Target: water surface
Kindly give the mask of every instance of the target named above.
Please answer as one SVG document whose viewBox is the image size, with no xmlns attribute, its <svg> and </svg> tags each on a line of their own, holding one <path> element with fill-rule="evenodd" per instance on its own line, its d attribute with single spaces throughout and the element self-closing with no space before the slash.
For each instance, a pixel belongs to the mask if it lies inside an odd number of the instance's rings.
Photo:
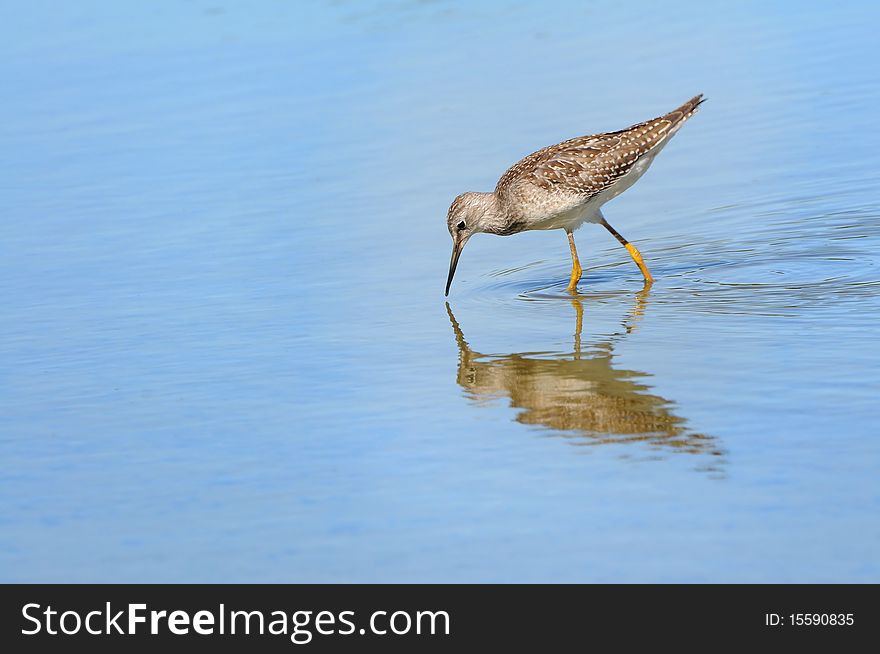
<svg viewBox="0 0 880 654">
<path fill-rule="evenodd" d="M 554 13 L 528 3 L 323 3 L 159 2 L 140 5 L 97 1 L 65 4 L 39 2 L 9 9 L 0 29 L 0 74 L 7 90 L 0 108 L 0 296 L 4 308 L 0 329 L 0 580 L 13 581 L 880 581 L 880 442 L 878 436 L 880 265 L 878 86 L 875 4 L 745 3 L 723 9 L 698 3 L 561 3 Z M 563 232 L 474 237 L 465 250 L 447 305 L 442 294 L 451 247 L 444 217 L 451 198 L 464 190 L 489 190 L 506 167 L 532 150 L 574 135 L 621 128 L 669 110 L 700 91 L 709 100 L 658 157 L 648 175 L 603 210 L 610 223 L 640 248 L 657 281 L 647 292 L 626 252 L 603 230 L 588 224 L 576 233 L 585 273 L 578 298 L 564 293 L 570 260 Z"/>
</svg>

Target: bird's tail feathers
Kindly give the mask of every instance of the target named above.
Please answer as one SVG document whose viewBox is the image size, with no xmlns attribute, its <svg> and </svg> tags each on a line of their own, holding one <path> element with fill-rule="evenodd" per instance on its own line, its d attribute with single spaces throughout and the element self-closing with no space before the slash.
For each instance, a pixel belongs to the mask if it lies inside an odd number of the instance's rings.
<svg viewBox="0 0 880 654">
<path fill-rule="evenodd" d="M 704 101 L 703 94 L 699 94 L 686 102 L 676 109 L 670 112 L 664 117 L 672 122 L 674 127 L 682 123 L 693 115 Z"/>
</svg>

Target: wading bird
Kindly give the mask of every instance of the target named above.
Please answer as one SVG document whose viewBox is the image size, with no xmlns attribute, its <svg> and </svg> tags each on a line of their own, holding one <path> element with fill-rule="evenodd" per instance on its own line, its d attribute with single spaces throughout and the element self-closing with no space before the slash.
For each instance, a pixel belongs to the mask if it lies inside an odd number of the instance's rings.
<svg viewBox="0 0 880 654">
<path fill-rule="evenodd" d="M 653 279 L 639 251 L 607 222 L 601 212 L 602 205 L 632 186 L 646 171 L 657 154 L 704 100 L 700 94 L 669 113 L 619 131 L 579 137 L 549 146 L 531 154 L 509 168 L 500 178 L 493 193 L 469 192 L 456 196 L 447 214 L 448 229 L 453 240 L 453 249 L 445 292 L 447 296 L 463 248 L 472 235 L 480 232 L 506 236 L 529 230 L 563 229 L 567 233 L 572 259 L 572 269 L 568 290 L 575 293 L 582 273 L 572 232 L 586 222 L 601 224 L 626 248 L 641 271 L 646 285 L 650 285 Z"/>
</svg>

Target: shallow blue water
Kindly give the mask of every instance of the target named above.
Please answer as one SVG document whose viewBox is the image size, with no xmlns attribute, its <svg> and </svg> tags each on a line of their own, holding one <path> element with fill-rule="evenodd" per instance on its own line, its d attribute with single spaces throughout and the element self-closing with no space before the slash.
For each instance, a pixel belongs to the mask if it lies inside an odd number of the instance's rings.
<svg viewBox="0 0 880 654">
<path fill-rule="evenodd" d="M 561 3 L 554 13 L 532 4 L 360 3 L 209 2 L 37 4 L 7 8 L 1 25 L 0 182 L 0 380 L 0 579 L 7 581 L 880 581 L 880 442 L 878 436 L 880 253 L 877 21 L 876 4 L 744 3 L 724 9 L 697 3 Z M 643 294 L 638 270 L 605 230 L 588 224 L 576 234 L 586 272 L 577 300 L 565 295 L 569 251 L 561 231 L 472 239 L 464 253 L 447 307 L 442 296 L 450 245 L 444 217 L 451 198 L 465 190 L 490 190 L 504 168 L 534 149 L 579 134 L 617 129 L 669 110 L 700 91 L 710 98 L 634 188 L 605 207 L 606 218 L 640 248 L 658 281 Z"/>
</svg>

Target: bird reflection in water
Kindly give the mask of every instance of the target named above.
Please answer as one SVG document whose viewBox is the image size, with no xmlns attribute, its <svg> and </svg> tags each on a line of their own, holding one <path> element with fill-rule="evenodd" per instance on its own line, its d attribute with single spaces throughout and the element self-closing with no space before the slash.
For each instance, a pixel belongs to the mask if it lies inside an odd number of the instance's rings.
<svg viewBox="0 0 880 654">
<path fill-rule="evenodd" d="M 649 290 L 637 294 L 635 305 L 623 321 L 624 331 L 594 343 L 584 352 L 581 346 L 584 307 L 582 298 L 571 298 L 576 318 L 573 352 L 555 355 L 537 355 L 529 353 L 513 353 L 505 355 L 485 355 L 471 349 L 448 303 L 447 308 L 459 349 L 457 383 L 476 401 L 505 397 L 509 397 L 511 406 L 520 410 L 516 418 L 518 422 L 576 434 L 579 438 L 575 442 L 582 445 L 643 443 L 652 449 L 655 456 L 675 452 L 711 457 L 708 464 L 700 467 L 717 473 L 722 451 L 716 438 L 688 430 L 685 419 L 673 413 L 673 402 L 649 392 L 651 387 L 641 381 L 649 374 L 614 367 L 613 352 L 616 343 L 634 330 L 645 308 Z"/>
</svg>

